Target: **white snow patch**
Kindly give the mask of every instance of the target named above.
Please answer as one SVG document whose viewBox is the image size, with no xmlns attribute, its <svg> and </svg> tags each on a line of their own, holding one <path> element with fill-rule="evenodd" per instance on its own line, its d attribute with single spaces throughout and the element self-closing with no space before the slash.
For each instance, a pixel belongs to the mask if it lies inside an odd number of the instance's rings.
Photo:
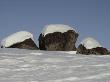
<svg viewBox="0 0 110 82">
<path fill-rule="evenodd" d="M 49 80 L 45 82 L 58 82 L 71 81 L 75 81 L 80 79 L 77 77 L 67 77 L 69 78 L 65 78 L 56 80 Z"/>
<path fill-rule="evenodd" d="M 0 74 L 10 71 L 10 69 L 2 68 L 0 68 Z"/>
<path fill-rule="evenodd" d="M 60 62 L 64 62 L 66 60 L 59 58 L 47 58 L 42 61 L 46 62 L 50 62 L 55 63 Z"/>
<path fill-rule="evenodd" d="M 69 30 L 74 30 L 74 31 L 76 30 L 71 27 L 67 25 L 59 24 L 49 24 L 51 25 L 47 25 L 43 28 L 42 33 L 45 37 L 46 34 L 57 32 L 59 32 L 63 33 L 68 31 Z"/>
<path fill-rule="evenodd" d="M 36 57 L 30 56 L 27 56 L 20 58 L 27 62 L 32 62 L 35 61 L 33 62 L 37 61 L 39 61 L 34 58 Z"/>
<path fill-rule="evenodd" d="M 29 81 L 32 82 L 39 82 L 37 81 Z"/>
<path fill-rule="evenodd" d="M 77 51 L 68 51 L 64 53 L 71 54 L 76 54 Z"/>
<path fill-rule="evenodd" d="M 42 55 L 44 53 L 31 53 L 29 54 L 36 55 Z"/>
<path fill-rule="evenodd" d="M 10 53 L 0 53 L 1 54 L 9 55 L 8 54 Z"/>
<path fill-rule="evenodd" d="M 106 63 L 102 64 L 92 65 L 89 66 L 96 66 L 94 67 L 98 66 L 103 67 L 108 66 L 109 68 L 110 64 L 110 63 L 108 63 L 104 64 Z"/>
<path fill-rule="evenodd" d="M 85 79 L 99 79 L 110 76 L 110 73 L 103 73 L 99 74 L 91 76 L 84 78 Z"/>
<path fill-rule="evenodd" d="M 33 41 L 33 36 L 30 32 L 24 31 L 20 31 L 18 32 L 17 32 L 7 37 L 1 41 L 1 46 L 6 47 L 8 47 L 19 42 L 21 42 L 27 39 L 31 38 Z"/>
<path fill-rule="evenodd" d="M 25 67 L 30 67 L 32 65 L 26 64 L 19 67 L 27 68 Z"/>
<path fill-rule="evenodd" d="M 19 63 L 23 61 L 19 61 L 15 59 L 2 59 L 4 60 L 0 60 L 0 65 L 14 65 Z"/>
<path fill-rule="evenodd" d="M 62 80 L 66 80 L 71 81 L 78 80 L 80 79 L 78 77 L 69 77 Z"/>
<path fill-rule="evenodd" d="M 100 43 L 93 38 L 89 37 L 85 39 L 81 42 L 82 46 L 83 44 L 85 48 L 86 46 L 86 49 L 90 49 L 98 47 L 101 47 Z"/>
</svg>

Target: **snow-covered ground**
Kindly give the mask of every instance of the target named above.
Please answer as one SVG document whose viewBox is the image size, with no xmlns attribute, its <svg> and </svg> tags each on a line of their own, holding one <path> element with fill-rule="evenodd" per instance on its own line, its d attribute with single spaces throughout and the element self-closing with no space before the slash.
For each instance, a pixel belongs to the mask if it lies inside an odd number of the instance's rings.
<svg viewBox="0 0 110 82">
<path fill-rule="evenodd" d="M 76 52 L 68 51 L 48 51 L 32 50 L 14 49 L 0 49 L 0 82 L 110 82 L 110 56 L 108 55 L 80 55 L 73 54 Z"/>
</svg>

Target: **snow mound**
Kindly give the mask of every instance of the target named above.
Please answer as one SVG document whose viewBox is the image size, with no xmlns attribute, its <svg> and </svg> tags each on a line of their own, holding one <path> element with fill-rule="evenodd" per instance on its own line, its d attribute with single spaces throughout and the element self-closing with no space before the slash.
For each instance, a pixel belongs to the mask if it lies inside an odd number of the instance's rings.
<svg viewBox="0 0 110 82">
<path fill-rule="evenodd" d="M 87 48 L 85 49 L 90 49 L 98 47 L 101 47 L 100 43 L 93 38 L 89 37 L 85 39 L 80 43 L 85 47 Z"/>
<path fill-rule="evenodd" d="M 30 32 L 24 31 L 21 31 L 17 32 L 7 37 L 1 41 L 1 46 L 4 47 L 8 47 L 12 45 L 17 43 L 22 42 L 27 39 L 31 38 L 33 41 L 33 36 Z"/>
<path fill-rule="evenodd" d="M 57 32 L 59 32 L 63 33 L 68 31 L 69 30 L 74 30 L 74 31 L 76 30 L 71 27 L 67 25 L 59 24 L 49 24 L 51 25 L 47 25 L 43 28 L 42 33 L 45 37 L 46 34 Z"/>
</svg>

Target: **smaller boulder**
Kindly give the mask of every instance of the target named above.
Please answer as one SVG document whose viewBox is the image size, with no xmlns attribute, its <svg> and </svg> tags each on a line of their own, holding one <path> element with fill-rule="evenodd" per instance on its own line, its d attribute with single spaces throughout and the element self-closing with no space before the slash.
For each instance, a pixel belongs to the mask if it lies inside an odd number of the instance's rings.
<svg viewBox="0 0 110 82">
<path fill-rule="evenodd" d="M 38 49 L 38 48 L 33 39 L 33 35 L 30 33 L 26 31 L 22 31 L 15 33 L 9 36 L 2 40 L 1 44 L 1 48 L 14 48 L 27 49 Z"/>
<path fill-rule="evenodd" d="M 27 49 L 38 49 L 38 48 L 34 42 L 30 37 L 29 39 L 27 39 L 22 42 L 11 45 L 13 46 L 7 47 L 8 48 L 14 48 Z"/>
<path fill-rule="evenodd" d="M 105 48 L 102 47 L 99 43 L 99 42 L 92 38 L 87 38 L 85 39 L 84 39 L 78 47 L 77 50 L 77 54 L 83 54 L 88 55 L 92 54 L 101 55 L 105 55 L 109 54 L 109 51 Z"/>
</svg>

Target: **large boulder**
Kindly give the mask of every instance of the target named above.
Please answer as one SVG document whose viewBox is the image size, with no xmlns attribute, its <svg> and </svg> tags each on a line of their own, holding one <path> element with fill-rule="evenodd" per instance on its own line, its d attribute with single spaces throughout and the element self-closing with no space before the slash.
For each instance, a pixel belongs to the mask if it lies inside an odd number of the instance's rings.
<svg viewBox="0 0 110 82">
<path fill-rule="evenodd" d="M 78 47 L 77 50 L 77 54 L 83 54 L 88 55 L 92 54 L 101 55 L 105 55 L 109 54 L 109 53 L 107 49 L 102 47 L 99 43 L 99 42 L 94 39 L 89 37 L 89 38 L 84 39 Z"/>
<path fill-rule="evenodd" d="M 42 50 L 57 51 L 69 51 L 76 50 L 75 44 L 77 40 L 78 36 L 78 34 L 73 28 L 68 26 L 69 25 L 64 25 L 56 24 L 54 25 L 47 25 L 43 30 L 39 37 L 39 48 Z"/>
<path fill-rule="evenodd" d="M 2 40 L 1 44 L 1 48 L 14 48 L 27 49 L 38 49 L 38 48 L 34 41 L 33 36 L 30 32 L 24 31 L 19 31 L 21 32 L 17 32 L 9 36 Z"/>
</svg>

